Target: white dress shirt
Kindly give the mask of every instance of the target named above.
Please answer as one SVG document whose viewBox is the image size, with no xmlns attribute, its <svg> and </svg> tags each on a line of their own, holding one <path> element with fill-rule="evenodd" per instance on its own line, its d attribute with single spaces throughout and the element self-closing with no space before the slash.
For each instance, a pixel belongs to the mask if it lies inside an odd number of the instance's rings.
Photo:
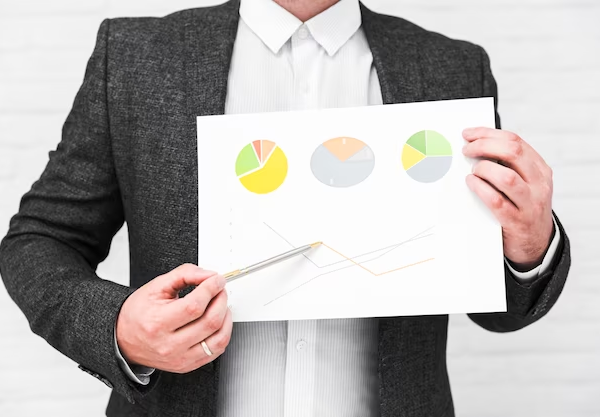
<svg viewBox="0 0 600 417">
<path fill-rule="evenodd" d="M 345 416 L 375 417 L 379 415 L 377 359 L 378 319 L 338 319 L 244 323 L 235 323 L 230 344 L 222 356 L 218 395 L 218 417 L 224 417 L 328 417 Z M 380 105 L 382 100 L 379 82 L 370 49 L 361 26 L 359 0 L 343 0 L 304 23 L 271 0 L 241 0 L 240 19 L 231 62 L 225 111 L 226 114 Z M 560 236 L 557 232 L 541 265 L 526 273 L 517 272 L 509 265 L 516 279 L 525 284 L 547 270 L 558 247 Z M 136 382 L 146 385 L 154 369 L 142 367 L 129 367 L 118 350 L 115 339 L 116 352 L 124 371 Z"/>
</svg>

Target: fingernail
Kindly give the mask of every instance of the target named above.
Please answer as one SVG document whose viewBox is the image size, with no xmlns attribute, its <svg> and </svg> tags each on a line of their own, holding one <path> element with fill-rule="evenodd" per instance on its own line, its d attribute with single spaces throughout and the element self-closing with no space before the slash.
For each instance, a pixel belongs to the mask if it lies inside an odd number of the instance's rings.
<svg viewBox="0 0 600 417">
<path fill-rule="evenodd" d="M 468 144 L 465 144 L 462 149 L 462 152 L 465 153 L 468 147 Z"/>
<path fill-rule="evenodd" d="M 463 135 L 470 135 L 472 134 L 474 129 L 472 128 L 467 128 L 463 130 Z"/>
</svg>

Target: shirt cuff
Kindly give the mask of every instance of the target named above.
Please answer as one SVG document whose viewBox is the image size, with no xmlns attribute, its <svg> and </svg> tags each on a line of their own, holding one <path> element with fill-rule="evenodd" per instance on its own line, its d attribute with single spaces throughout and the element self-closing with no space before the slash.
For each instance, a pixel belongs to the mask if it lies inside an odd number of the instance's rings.
<svg viewBox="0 0 600 417">
<path fill-rule="evenodd" d="M 114 332 L 114 345 L 115 351 L 119 364 L 121 368 L 127 375 L 130 379 L 139 384 L 144 385 L 148 385 L 150 381 L 150 377 L 154 372 L 156 368 L 152 368 L 140 365 L 129 365 L 123 356 L 119 349 L 116 336 L 116 326 Z"/>
<path fill-rule="evenodd" d="M 536 279 L 541 275 L 542 275 L 548 270 L 554 259 L 561 238 L 559 229 L 555 218 L 553 214 L 554 228 L 555 232 L 554 236 L 546 253 L 540 265 L 530 271 L 524 272 L 516 271 L 505 257 L 505 262 L 510 271 L 518 282 L 522 284 L 528 283 Z"/>
</svg>

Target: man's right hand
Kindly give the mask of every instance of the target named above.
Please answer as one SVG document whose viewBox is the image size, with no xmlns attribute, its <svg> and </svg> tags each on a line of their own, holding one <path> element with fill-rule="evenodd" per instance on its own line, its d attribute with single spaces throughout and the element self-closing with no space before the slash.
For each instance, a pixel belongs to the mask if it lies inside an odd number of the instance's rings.
<svg viewBox="0 0 600 417">
<path fill-rule="evenodd" d="M 224 290 L 225 278 L 212 271 L 205 270 L 193 264 L 184 264 L 163 275 L 157 277 L 138 289 L 124 303 L 117 318 L 116 335 L 119 349 L 129 364 L 135 364 L 177 373 L 188 373 L 210 362 L 223 353 L 229 342 L 232 329 L 232 318 L 227 302 L 227 294 Z M 198 286 L 183 298 L 179 298 L 178 293 L 185 288 L 194 285 Z M 213 355 L 208 356 L 200 342 L 206 343 Z"/>
</svg>

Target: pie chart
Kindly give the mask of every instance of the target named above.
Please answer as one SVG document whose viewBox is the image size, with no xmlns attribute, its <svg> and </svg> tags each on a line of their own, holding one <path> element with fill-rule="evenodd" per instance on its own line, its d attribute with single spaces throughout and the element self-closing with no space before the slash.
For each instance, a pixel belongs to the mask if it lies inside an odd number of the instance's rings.
<svg viewBox="0 0 600 417">
<path fill-rule="evenodd" d="M 323 184 L 333 187 L 350 187 L 358 184 L 366 179 L 373 171 L 375 164 L 374 154 L 370 147 L 363 142 L 357 139 L 349 137 L 338 137 L 327 141 L 317 147 L 312 156 L 311 161 L 311 169 L 314 176 Z"/>
<path fill-rule="evenodd" d="M 448 140 L 438 132 L 431 130 L 423 130 L 411 136 L 405 144 L 402 153 L 402 164 L 408 175 L 414 180 L 423 183 L 431 183 L 439 180 L 444 177 L 449 170 L 452 162 L 452 149 Z"/>
<path fill-rule="evenodd" d="M 267 140 L 256 140 L 244 147 L 238 155 L 235 166 L 236 175 L 243 186 L 249 191 L 258 194 L 266 194 L 274 191 L 282 185 L 287 175 L 288 169 L 288 165 L 287 158 L 283 151 L 274 142 Z"/>
</svg>

